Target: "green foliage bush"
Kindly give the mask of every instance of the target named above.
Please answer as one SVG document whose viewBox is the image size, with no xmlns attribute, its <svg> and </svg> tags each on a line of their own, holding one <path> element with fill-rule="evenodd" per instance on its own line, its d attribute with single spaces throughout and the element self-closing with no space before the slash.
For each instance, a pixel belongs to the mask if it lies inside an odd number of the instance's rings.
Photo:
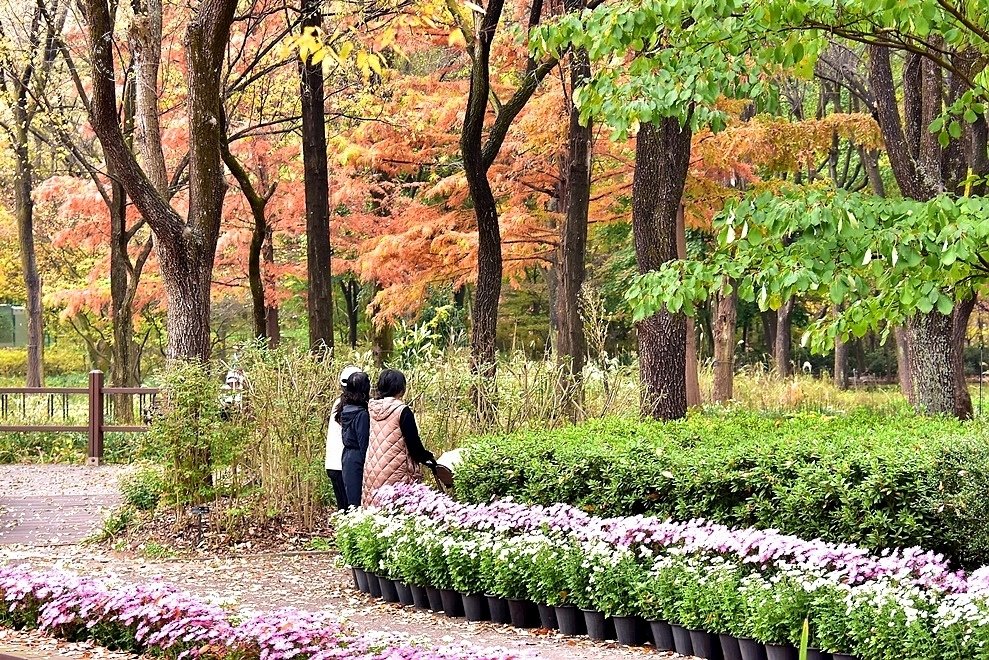
<svg viewBox="0 0 989 660">
<path fill-rule="evenodd" d="M 146 511 L 154 510 L 161 498 L 164 487 L 162 471 L 154 466 L 146 466 L 121 480 L 121 491 L 127 504 L 139 510 Z"/>
<path fill-rule="evenodd" d="M 681 520 L 703 518 L 729 525 L 774 528 L 806 538 L 855 543 L 876 549 L 916 545 L 940 552 L 965 567 L 989 563 L 989 449 L 984 428 L 980 424 L 914 416 L 878 418 L 867 410 L 834 417 L 808 413 L 785 417 L 734 411 L 698 415 L 673 424 L 608 418 L 564 429 L 484 437 L 472 441 L 465 463 L 456 472 L 456 487 L 459 498 L 477 503 L 505 495 L 538 505 L 565 501 L 600 515 L 648 514 Z"/>
<path fill-rule="evenodd" d="M 91 368 L 84 352 L 68 344 L 64 346 L 56 344 L 50 347 L 46 347 L 44 353 L 44 368 L 46 377 L 63 376 L 86 373 Z M 26 376 L 27 348 L 1 348 L 0 353 L 0 377 L 13 377 L 22 378 Z"/>
</svg>

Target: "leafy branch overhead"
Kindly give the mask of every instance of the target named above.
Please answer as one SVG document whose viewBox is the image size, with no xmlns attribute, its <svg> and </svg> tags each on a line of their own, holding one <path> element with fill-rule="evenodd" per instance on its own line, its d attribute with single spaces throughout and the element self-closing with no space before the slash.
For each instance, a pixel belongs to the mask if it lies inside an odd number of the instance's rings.
<svg viewBox="0 0 989 660">
<path fill-rule="evenodd" d="M 591 117 L 603 119 L 614 131 L 615 139 L 624 139 L 642 124 L 675 117 L 683 124 L 689 121 L 693 132 L 708 126 L 717 131 L 725 126 L 726 116 L 717 102 L 725 97 L 748 98 L 758 96 L 766 85 L 758 76 L 763 66 L 804 67 L 813 62 L 820 43 L 792 36 L 776 43 L 762 42 L 768 31 L 759 12 L 751 12 L 751 4 L 742 0 L 660 1 L 606 3 L 591 11 L 567 15 L 534 31 L 536 52 L 558 55 L 570 47 L 585 49 L 594 65 L 594 77 L 574 94 L 584 123 Z"/>
<path fill-rule="evenodd" d="M 662 307 L 693 314 L 698 303 L 726 287 L 734 288 L 742 299 L 756 302 L 762 310 L 779 308 L 789 297 L 813 294 L 843 308 L 840 313 L 815 319 L 803 337 L 818 351 L 827 351 L 837 337 L 860 336 L 871 330 L 888 335 L 891 328 L 918 313 L 940 312 L 949 315 L 956 301 L 970 295 L 973 289 L 989 278 L 989 262 L 982 254 L 989 239 L 989 200 L 982 198 L 953 198 L 945 194 L 929 201 L 891 200 L 861 194 L 802 187 L 780 197 L 766 191 L 730 205 L 714 222 L 718 233 L 718 249 L 705 260 L 667 263 L 661 270 L 638 277 L 626 295 L 638 318 L 644 318 Z"/>
</svg>

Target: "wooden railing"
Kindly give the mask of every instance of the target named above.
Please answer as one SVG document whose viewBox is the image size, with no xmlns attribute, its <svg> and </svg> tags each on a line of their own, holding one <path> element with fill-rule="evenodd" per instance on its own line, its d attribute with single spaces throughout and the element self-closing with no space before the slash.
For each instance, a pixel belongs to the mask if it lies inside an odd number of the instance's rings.
<svg viewBox="0 0 989 660">
<path fill-rule="evenodd" d="M 159 388 L 137 387 L 106 387 L 104 372 L 96 370 L 89 373 L 88 387 L 70 387 L 56 388 L 42 387 L 0 388 L 0 421 L 5 421 L 16 414 L 16 404 L 19 397 L 21 417 L 27 417 L 28 397 L 48 395 L 48 419 L 53 420 L 57 417 L 56 411 L 60 412 L 63 423 L 72 419 L 68 397 L 86 395 L 88 400 L 87 425 L 22 423 L 18 424 L 0 424 L 0 432 L 64 432 L 87 433 L 87 465 L 100 465 L 104 455 L 104 437 L 107 432 L 146 432 L 159 392 Z M 119 396 L 138 397 L 140 424 L 106 424 L 108 397 Z M 131 408 L 129 417 L 134 416 Z"/>
</svg>

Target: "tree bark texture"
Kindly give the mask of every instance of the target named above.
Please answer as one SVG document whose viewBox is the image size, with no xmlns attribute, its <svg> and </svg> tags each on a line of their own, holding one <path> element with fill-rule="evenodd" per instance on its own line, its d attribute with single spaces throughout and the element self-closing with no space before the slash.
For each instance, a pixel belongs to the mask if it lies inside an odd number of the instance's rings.
<svg viewBox="0 0 989 660">
<path fill-rule="evenodd" d="M 689 162 L 691 131 L 672 117 L 642 126 L 636 140 L 635 168 L 633 180 L 632 223 L 637 265 L 640 273 L 658 270 L 664 263 L 677 259 L 677 217 Z M 686 373 L 686 320 L 683 314 L 672 314 L 664 309 L 638 323 L 637 329 L 643 414 L 660 419 L 670 420 L 685 417 L 687 408 Z"/>
<path fill-rule="evenodd" d="M 955 391 L 954 414 L 957 418 L 965 420 L 972 418 L 974 411 L 965 371 L 964 352 L 967 341 L 967 332 L 970 318 L 977 302 L 977 296 L 973 295 L 958 302 L 955 307 L 952 314 L 952 333 L 951 337 L 953 365 L 955 377 Z"/>
<path fill-rule="evenodd" d="M 792 354 L 792 312 L 795 301 L 790 297 L 780 308 L 777 312 L 777 318 L 774 353 L 774 366 L 779 376 L 785 378 L 793 375 Z"/>
<path fill-rule="evenodd" d="M 700 391 L 698 372 L 698 344 L 694 317 L 686 316 L 686 325 L 685 377 L 688 407 L 699 407 L 702 402 Z M 676 213 L 677 251 L 677 259 L 686 259 L 686 245 L 684 208 L 681 203 Z"/>
<path fill-rule="evenodd" d="M 266 333 L 270 347 L 275 348 L 280 344 L 281 337 L 278 304 L 274 302 L 267 302 L 265 310 Z M 271 267 L 275 266 L 273 238 L 272 226 L 268 225 L 266 239 L 262 251 L 262 258 L 264 263 Z M 265 282 L 266 289 L 273 289 L 275 283 L 270 276 Z"/>
<path fill-rule="evenodd" d="M 737 312 L 737 292 L 733 291 L 729 294 L 719 294 L 716 300 L 716 314 L 713 333 L 714 337 L 714 365 L 713 401 L 721 403 L 729 401 L 733 398 L 734 359 L 735 349 L 735 336 Z"/>
<path fill-rule="evenodd" d="M 198 4 L 186 28 L 185 50 L 188 65 L 189 179 L 189 210 L 185 220 L 178 215 L 137 160 L 124 138 L 117 111 L 114 69 L 115 45 L 106 35 L 113 35 L 113 20 L 109 4 L 104 0 L 83 0 L 81 4 L 87 25 L 93 68 L 92 102 L 89 109 L 90 120 L 103 149 L 105 157 L 124 189 L 153 231 L 168 305 L 167 331 L 168 335 L 167 358 L 208 360 L 210 352 L 210 285 L 226 185 L 221 159 L 222 133 L 221 80 L 225 52 L 236 5 L 232 0 L 205 0 Z"/>
<path fill-rule="evenodd" d="M 302 140 L 306 217 L 309 337 L 311 349 L 317 352 L 333 348 L 333 325 L 331 249 L 329 219 L 329 189 L 324 100 L 324 81 L 322 63 L 301 62 Z M 302 29 L 322 26 L 321 3 L 317 0 L 302 0 Z"/>
<path fill-rule="evenodd" d="M 760 312 L 760 318 L 763 330 L 763 340 L 766 354 L 772 358 L 775 353 L 778 314 L 776 310 L 767 310 Z"/>
<path fill-rule="evenodd" d="M 922 412 L 928 414 L 955 414 L 955 362 L 952 343 L 952 317 L 934 311 L 927 314 L 918 314 L 911 318 L 909 324 L 911 349 L 910 364 L 916 395 L 916 406 Z"/>
<path fill-rule="evenodd" d="M 834 351 L 833 380 L 834 386 L 841 390 L 847 390 L 849 386 L 848 371 L 848 367 L 849 347 L 848 343 L 840 338 L 836 338 Z"/>
<path fill-rule="evenodd" d="M 583 389 L 582 374 L 586 359 L 587 347 L 581 308 L 581 291 L 585 278 L 585 265 L 587 245 L 591 174 L 592 144 L 592 126 L 590 120 L 586 126 L 580 125 L 579 110 L 572 103 L 569 112 L 568 144 L 561 170 L 563 176 L 561 197 L 564 216 L 560 229 L 556 265 L 556 354 L 564 376 L 561 389 L 568 394 L 570 407 L 575 411 L 583 402 Z M 571 54 L 569 63 L 571 90 L 575 90 L 590 77 L 590 64 L 586 51 L 579 49 Z"/>
<path fill-rule="evenodd" d="M 898 325 L 894 331 L 896 345 L 898 381 L 900 386 L 901 392 L 907 399 L 911 405 L 916 405 L 916 395 L 912 379 L 910 335 L 909 329 Z"/>
</svg>

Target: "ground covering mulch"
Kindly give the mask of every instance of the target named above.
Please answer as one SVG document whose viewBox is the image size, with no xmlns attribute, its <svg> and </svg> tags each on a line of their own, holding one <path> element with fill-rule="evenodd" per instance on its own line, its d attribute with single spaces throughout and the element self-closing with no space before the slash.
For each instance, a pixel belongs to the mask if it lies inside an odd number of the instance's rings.
<svg viewBox="0 0 989 660">
<path fill-rule="evenodd" d="M 644 648 L 628 648 L 581 638 L 567 638 L 547 630 L 524 630 L 488 623 L 476 623 L 376 601 L 354 589 L 351 577 L 331 552 L 256 552 L 256 548 L 242 546 L 219 555 L 200 551 L 194 556 L 153 561 L 132 550 L 114 550 L 111 546 L 73 543 L 68 545 L 0 545 L 0 563 L 21 563 L 40 570 L 55 568 L 126 583 L 169 582 L 204 598 L 214 598 L 250 610 L 265 611 L 289 606 L 305 610 L 326 610 L 359 630 L 397 633 L 436 646 L 460 645 L 481 648 L 497 647 L 552 660 L 615 660 L 633 658 L 671 658 L 678 657 Z M 53 466 L 4 466 L 0 472 L 0 479 L 13 475 L 26 489 L 41 489 L 52 483 L 85 492 L 87 483 L 94 493 L 114 493 L 117 472 L 88 472 L 83 468 L 42 473 Z M 86 645 L 72 645 L 35 634 L 0 630 L 0 653 L 36 658 L 16 651 L 34 644 L 53 644 L 51 656 L 77 660 L 88 658 L 128 658 Z M 301 537 L 289 542 L 297 546 Z"/>
</svg>

